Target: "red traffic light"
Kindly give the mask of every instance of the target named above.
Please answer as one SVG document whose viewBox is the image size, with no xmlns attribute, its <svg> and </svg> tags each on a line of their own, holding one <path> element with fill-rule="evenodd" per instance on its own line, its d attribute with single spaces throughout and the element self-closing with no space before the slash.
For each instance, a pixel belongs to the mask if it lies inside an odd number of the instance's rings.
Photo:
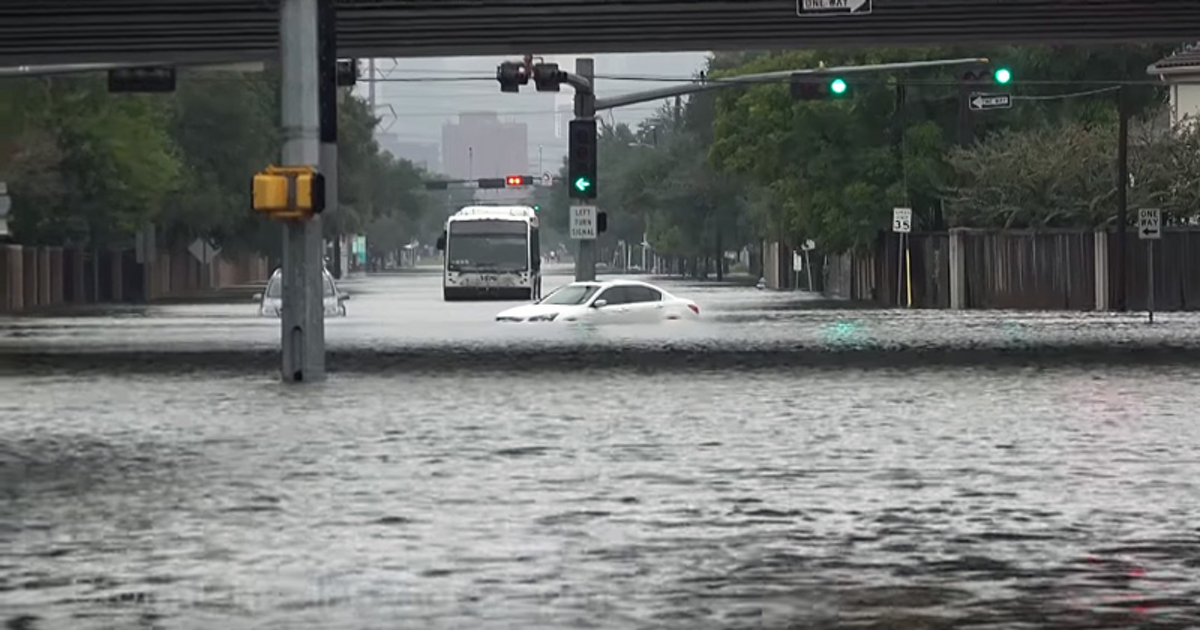
<svg viewBox="0 0 1200 630">
<path fill-rule="evenodd" d="M 530 181 L 528 176 L 511 175 L 506 178 L 506 182 L 507 186 L 524 186 L 529 185 Z"/>
</svg>

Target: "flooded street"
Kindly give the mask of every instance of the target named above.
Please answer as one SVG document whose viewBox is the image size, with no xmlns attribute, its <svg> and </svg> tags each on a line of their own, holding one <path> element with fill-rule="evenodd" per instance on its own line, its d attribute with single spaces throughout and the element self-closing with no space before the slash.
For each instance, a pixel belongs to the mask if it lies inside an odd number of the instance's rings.
<svg viewBox="0 0 1200 630">
<path fill-rule="evenodd" d="M 1200 626 L 1200 528 L 1194 516 L 1200 491 L 1200 315 L 1161 313 L 1151 327 L 1139 315 L 858 310 L 749 288 L 663 283 L 664 288 L 701 304 L 701 322 L 597 328 L 493 322 L 508 303 L 442 303 L 437 275 L 411 274 L 347 281 L 349 317 L 328 321 L 329 380 L 295 388 L 277 382 L 279 320 L 256 318 L 254 303 L 134 307 L 85 315 L 0 319 L 0 620 L 20 629 L 181 628 L 514 628 L 1184 628 Z"/>
</svg>

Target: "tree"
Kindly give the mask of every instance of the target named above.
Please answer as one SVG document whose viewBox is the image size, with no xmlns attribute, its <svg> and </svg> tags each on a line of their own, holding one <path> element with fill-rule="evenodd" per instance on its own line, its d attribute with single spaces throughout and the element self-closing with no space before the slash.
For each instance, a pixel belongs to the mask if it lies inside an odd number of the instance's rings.
<svg viewBox="0 0 1200 630">
<path fill-rule="evenodd" d="M 961 151 L 953 151 L 958 103 L 957 70 L 934 70 L 904 74 L 922 82 L 906 86 L 903 108 L 898 108 L 893 78 L 848 76 L 851 96 L 836 101 L 796 102 L 782 83 L 726 90 L 717 97 L 715 135 L 708 153 L 717 170 L 748 178 L 747 205 L 755 227 L 767 235 L 793 242 L 810 237 L 830 253 L 871 246 L 879 230 L 886 228 L 893 205 L 913 206 L 919 227 L 942 227 L 940 208 L 949 191 L 955 191 L 959 219 L 971 203 L 978 210 L 998 199 L 970 201 L 963 197 L 983 190 L 955 180 L 970 171 Z M 1114 80 L 1142 74 L 1147 65 L 1168 51 L 1164 46 L 1110 48 L 1103 51 L 1058 47 L 1013 47 L 979 51 L 948 48 L 799 51 L 755 54 L 741 60 L 719 55 L 709 61 L 712 77 L 802 68 L 986 55 L 1013 70 L 1015 76 L 1076 82 Z M 1104 125 L 1115 119 L 1115 100 L 1053 99 L 1025 101 L 1011 111 L 976 116 L 978 136 L 984 139 L 1003 132 L 1065 124 Z M 1134 94 L 1135 109 L 1141 113 L 1161 100 L 1161 90 L 1143 89 Z M 1011 164 L 1004 194 L 1009 196 L 1020 181 L 1019 165 Z M 1063 86 L 1039 86 L 1022 93 L 1045 97 Z M 1072 215 L 1072 211 L 1055 218 L 1043 204 L 1041 212 L 1051 223 Z M 1092 142 L 1099 137 L 1075 135 L 1075 142 Z M 1093 169 L 1095 163 L 1071 164 L 1072 169 Z M 1018 220 L 1011 210 L 988 210 Z M 1094 197 L 1073 203 L 1097 203 Z M 1018 142 L 1008 136 L 1001 144 Z"/>
<path fill-rule="evenodd" d="M 1070 123 L 1002 133 L 972 148 L 953 150 L 948 159 L 964 183 L 948 191 L 948 206 L 954 226 L 1009 228 L 1100 227 L 1112 224 L 1117 215 L 1115 167 L 1117 136 L 1115 124 Z M 1128 207 L 1158 207 L 1178 221 L 1195 216 L 1200 205 L 1200 131 L 1190 124 L 1169 130 L 1158 129 L 1149 123 L 1161 115 L 1153 115 L 1130 138 L 1130 171 L 1133 184 L 1128 190 Z"/>
</svg>

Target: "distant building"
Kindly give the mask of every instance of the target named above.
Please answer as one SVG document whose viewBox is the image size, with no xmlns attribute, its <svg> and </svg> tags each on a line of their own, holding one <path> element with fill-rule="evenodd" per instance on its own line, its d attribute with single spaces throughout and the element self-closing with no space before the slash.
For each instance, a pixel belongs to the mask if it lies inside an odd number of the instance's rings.
<svg viewBox="0 0 1200 630">
<path fill-rule="evenodd" d="M 1169 106 L 1172 125 L 1177 125 L 1186 120 L 1194 124 L 1200 117 L 1200 82 L 1200 54 L 1200 46 L 1192 45 L 1182 51 L 1154 63 L 1147 69 L 1147 73 L 1158 77 L 1169 85 Z"/>
<path fill-rule="evenodd" d="M 529 167 L 528 129 L 525 123 L 501 121 L 495 112 L 460 113 L 458 123 L 444 123 L 442 130 L 442 171 L 451 178 L 470 179 L 501 177 L 512 174 L 525 174 Z"/>
<path fill-rule="evenodd" d="M 398 159 L 404 159 L 424 168 L 428 171 L 436 173 L 441 171 L 440 148 L 437 143 L 428 143 L 401 141 L 396 134 L 388 133 L 377 133 L 375 137 L 381 149 L 390 153 Z"/>
</svg>

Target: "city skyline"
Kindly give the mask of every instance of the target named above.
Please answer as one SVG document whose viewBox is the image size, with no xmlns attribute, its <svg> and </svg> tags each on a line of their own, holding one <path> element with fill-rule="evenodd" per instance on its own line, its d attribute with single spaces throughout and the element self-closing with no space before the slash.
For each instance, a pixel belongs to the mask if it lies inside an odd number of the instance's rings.
<svg viewBox="0 0 1200 630">
<path fill-rule="evenodd" d="M 558 170 L 567 151 L 566 125 L 572 116 L 573 90 L 567 86 L 559 93 L 537 93 L 531 84 L 517 94 L 501 93 L 494 77 L 496 66 L 507 58 L 493 57 L 377 59 L 375 91 L 377 113 L 382 119 L 376 131 L 397 149 L 433 143 L 441 147 L 442 171 L 446 162 L 445 147 L 441 146 L 443 126 L 457 121 L 460 114 L 475 112 L 494 112 L 500 120 L 527 124 L 527 174 Z M 594 55 L 597 79 L 595 87 L 598 94 L 610 96 L 671 85 L 694 76 L 704 67 L 708 53 Z M 610 123 L 624 123 L 632 126 L 652 115 L 663 105 L 663 100 L 600 113 L 601 120 Z M 575 56 L 550 56 L 544 60 L 569 70 L 574 70 Z M 369 91 L 367 76 L 362 76 L 354 91 L 365 99 Z"/>
</svg>

